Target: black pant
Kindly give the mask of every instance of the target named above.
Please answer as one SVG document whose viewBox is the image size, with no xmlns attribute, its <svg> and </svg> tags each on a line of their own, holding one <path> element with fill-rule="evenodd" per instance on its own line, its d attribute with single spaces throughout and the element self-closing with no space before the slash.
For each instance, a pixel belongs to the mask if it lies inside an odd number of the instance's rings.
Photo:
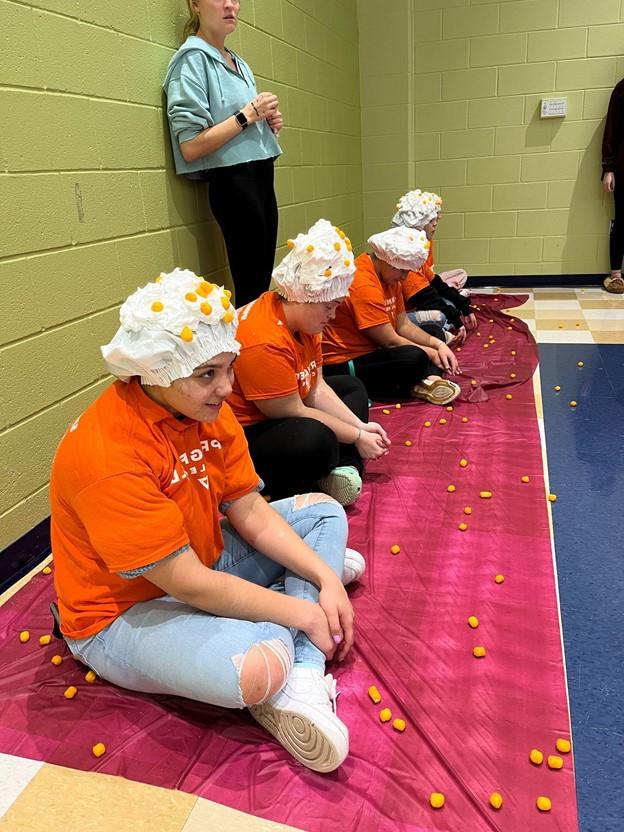
<svg viewBox="0 0 624 832">
<path fill-rule="evenodd" d="M 614 204 L 615 208 L 614 219 L 611 225 L 610 236 L 610 267 L 613 272 L 622 268 L 622 263 L 624 255 L 624 184 L 618 188 L 618 182 L 621 176 L 624 183 L 624 170 L 621 174 L 616 172 L 616 186 L 614 192 Z"/>
<path fill-rule="evenodd" d="M 273 160 L 269 159 L 210 170 L 207 175 L 209 183 L 209 201 L 214 216 L 222 231 L 226 246 L 235 292 L 234 301 L 237 308 L 253 300 L 269 288 L 274 263 L 278 226 L 278 211 L 274 188 L 274 173 Z"/>
<path fill-rule="evenodd" d="M 400 346 L 387 349 L 379 349 L 354 359 L 352 363 L 356 376 L 363 381 L 370 396 L 376 399 L 409 399 L 413 387 L 424 378 L 433 375 L 441 375 L 442 371 L 430 361 L 426 353 L 417 346 Z M 340 364 L 324 365 L 323 370 L 329 384 L 332 373 L 341 374 L 349 372 L 349 361 Z M 441 330 L 440 340 L 445 341 Z"/>
<path fill-rule="evenodd" d="M 333 431 L 315 418 L 296 418 L 268 419 L 245 428 L 251 456 L 258 473 L 265 483 L 266 491 L 274 499 L 318 490 L 317 481 L 336 467 L 346 465 L 354 466 L 362 475 L 363 463 L 355 445 L 339 443 Z M 368 422 L 368 396 L 362 382 L 347 375 L 328 378 L 327 383 L 362 422 Z"/>
</svg>

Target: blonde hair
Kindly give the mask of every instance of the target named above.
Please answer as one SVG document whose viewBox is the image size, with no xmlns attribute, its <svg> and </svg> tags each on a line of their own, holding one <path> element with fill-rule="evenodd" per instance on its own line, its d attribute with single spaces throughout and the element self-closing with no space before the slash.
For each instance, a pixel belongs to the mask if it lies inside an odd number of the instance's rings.
<svg viewBox="0 0 624 832">
<path fill-rule="evenodd" d="M 193 8 L 194 0 L 187 0 L 187 4 L 189 13 L 189 18 L 186 23 L 183 32 L 183 42 L 187 37 L 197 34 L 200 24 L 200 20 L 198 12 Z"/>
</svg>

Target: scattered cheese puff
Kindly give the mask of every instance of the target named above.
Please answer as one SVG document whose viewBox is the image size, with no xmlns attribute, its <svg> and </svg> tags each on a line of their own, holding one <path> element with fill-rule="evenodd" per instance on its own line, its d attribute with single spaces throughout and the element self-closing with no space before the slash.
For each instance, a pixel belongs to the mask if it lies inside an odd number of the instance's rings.
<svg viewBox="0 0 624 832">
<path fill-rule="evenodd" d="M 447 406 L 446 409 L 447 412 L 452 412 L 454 411 L 454 407 L 452 406 Z"/>
<path fill-rule="evenodd" d="M 413 443 L 409 440 L 405 440 L 404 444 L 408 447 L 411 447 Z"/>
<path fill-rule="evenodd" d="M 485 349 L 489 348 L 489 343 L 484 343 L 483 345 L 483 349 L 484 347 Z"/>
<path fill-rule="evenodd" d="M 51 636 L 46 634 L 39 637 L 39 641 L 40 645 L 45 646 L 49 645 L 51 642 L 52 637 Z"/>
<path fill-rule="evenodd" d="M 547 812 L 551 810 L 552 805 L 551 801 L 548 797 L 544 796 L 538 796 L 536 803 L 538 809 L 543 812 Z"/>
<path fill-rule="evenodd" d="M 54 655 L 51 659 L 51 663 L 56 666 L 60 666 L 61 665 L 63 660 L 61 656 L 59 655 Z"/>
<path fill-rule="evenodd" d="M 584 366 L 584 362 L 582 361 L 578 361 L 577 364 L 578 367 L 581 368 Z"/>
<path fill-rule="evenodd" d="M 559 752 L 567 754 L 571 751 L 571 744 L 569 740 L 563 738 L 559 738 L 556 742 L 556 747 Z"/>
<path fill-rule="evenodd" d="M 544 757 L 543 753 L 537 749 L 531 749 L 529 757 L 531 762 L 535 765 L 541 765 L 543 761 Z"/>
<path fill-rule="evenodd" d="M 391 553 L 395 555 L 400 553 L 401 549 L 401 547 L 397 544 L 393 544 L 390 548 Z"/>
<path fill-rule="evenodd" d="M 560 756 L 554 755 L 549 755 L 547 758 L 547 764 L 550 769 L 559 770 L 563 768 L 563 760 Z"/>
<path fill-rule="evenodd" d="M 447 420 L 444 418 L 440 418 L 439 422 L 442 426 L 443 425 L 447 424 Z"/>
<path fill-rule="evenodd" d="M 524 483 L 529 483 L 530 481 L 530 480 L 529 476 L 525 475 L 521 477 L 521 481 Z"/>
<path fill-rule="evenodd" d="M 425 420 L 424 426 L 428 428 L 429 426 L 430 428 L 432 424 L 431 421 L 427 420 L 426 422 Z"/>
<path fill-rule="evenodd" d="M 472 616 L 468 617 L 467 621 L 469 625 L 472 629 L 476 629 L 479 625 L 479 621 L 477 617 L 475 616 Z"/>
<path fill-rule="evenodd" d="M 461 418 L 461 422 L 464 423 L 468 423 L 469 420 L 468 417 L 465 416 Z"/>
<path fill-rule="evenodd" d="M 556 502 L 557 498 L 557 495 L 551 493 L 551 494 L 548 495 L 548 501 L 553 503 Z"/>
<path fill-rule="evenodd" d="M 378 704 L 381 700 L 381 696 L 376 686 L 372 686 L 368 688 L 368 695 L 374 704 Z"/>
<path fill-rule="evenodd" d="M 467 467 L 468 465 L 468 460 L 464 458 L 462 458 L 459 463 L 459 466 L 463 468 Z"/>
<path fill-rule="evenodd" d="M 381 722 L 385 723 L 389 721 L 392 717 L 390 708 L 385 708 L 380 711 L 379 716 Z"/>
<path fill-rule="evenodd" d="M 468 526 L 467 524 L 462 522 L 458 525 L 458 529 L 463 532 L 464 530 L 465 532 L 468 528 Z"/>
<path fill-rule="evenodd" d="M 507 329 L 508 331 L 512 331 L 513 328 L 510 326 L 508 326 Z"/>
<path fill-rule="evenodd" d="M 401 409 L 402 406 L 401 403 L 396 403 L 395 405 L 395 409 Z"/>
<path fill-rule="evenodd" d="M 512 350 L 511 353 L 512 356 L 516 356 L 517 352 L 516 350 Z"/>
<path fill-rule="evenodd" d="M 475 646 L 473 649 L 473 656 L 477 658 L 480 658 L 485 657 L 486 653 L 485 647 L 483 646 Z"/>
<path fill-rule="evenodd" d="M 501 808 L 503 804 L 503 799 L 501 794 L 497 792 L 494 792 L 490 795 L 489 802 L 492 807 L 497 810 Z"/>
<path fill-rule="evenodd" d="M 383 414 L 388 415 L 390 415 L 391 411 L 388 409 L 383 409 Z"/>
<path fill-rule="evenodd" d="M 558 385 L 557 385 L 553 388 L 555 392 L 559 392 L 561 389 L 562 388 Z"/>
<path fill-rule="evenodd" d="M 392 725 L 393 729 L 399 732 L 404 732 L 406 727 L 406 724 L 404 720 L 398 718 L 393 721 Z"/>
<path fill-rule="evenodd" d="M 99 758 L 106 752 L 106 748 L 104 744 L 100 742 L 96 744 L 92 747 L 92 752 L 94 756 Z"/>
<path fill-rule="evenodd" d="M 47 566 L 42 569 L 42 573 L 46 575 L 47 575 L 51 574 L 52 570 L 50 566 Z"/>
<path fill-rule="evenodd" d="M 465 515 L 471 515 L 472 513 L 472 509 L 470 506 L 466 506 L 463 510 Z"/>
<path fill-rule="evenodd" d="M 505 398 L 508 400 L 511 400 L 513 398 L 512 394 L 506 394 Z"/>
<path fill-rule="evenodd" d="M 479 494 L 480 498 L 485 499 L 490 499 L 492 496 L 492 492 L 488 491 L 481 491 Z"/>
<path fill-rule="evenodd" d="M 491 337 L 490 344 L 492 344 L 492 345 L 496 343 L 496 341 L 493 337 L 492 339 Z"/>
<path fill-rule="evenodd" d="M 457 347 L 456 352 L 461 352 L 462 350 L 462 348 L 461 347 Z"/>
<path fill-rule="evenodd" d="M 510 372 L 510 377 L 511 379 L 515 379 L 517 376 L 517 374 L 512 372 L 511 374 Z"/>
<path fill-rule="evenodd" d="M 476 334 L 477 337 L 480 337 L 481 336 L 481 332 L 479 331 L 477 331 Z"/>
<path fill-rule="evenodd" d="M 451 484 L 447 487 L 447 491 L 450 493 L 454 493 L 456 489 L 455 485 Z"/>
<path fill-rule="evenodd" d="M 30 639 L 30 635 L 29 631 L 25 630 L 26 631 L 21 631 L 19 635 L 19 641 L 22 643 L 27 643 Z"/>
<path fill-rule="evenodd" d="M 71 686 L 66 689 L 64 693 L 64 697 L 67 699 L 72 699 L 77 695 L 78 691 L 76 687 L 75 686 Z"/>
<path fill-rule="evenodd" d="M 504 583 L 505 577 L 504 579 L 504 575 L 500 574 L 497 574 L 494 579 L 497 584 L 501 584 Z"/>
<path fill-rule="evenodd" d="M 430 796 L 430 804 L 432 808 L 439 809 L 443 807 L 445 803 L 445 796 L 441 793 L 433 792 Z"/>
<path fill-rule="evenodd" d="M 477 384 L 477 380 L 476 379 L 472 379 L 471 381 L 471 385 L 474 386 L 478 385 Z"/>
<path fill-rule="evenodd" d="M 578 403 L 574 400 L 573 400 L 569 402 L 570 407 L 572 408 L 576 408 L 577 404 Z"/>
<path fill-rule="evenodd" d="M 87 683 L 93 683 L 97 679 L 97 675 L 96 674 L 93 670 L 89 670 L 86 674 L 84 678 Z"/>
<path fill-rule="evenodd" d="M 493 323 L 494 321 L 493 319 L 489 319 L 489 323 Z"/>
</svg>

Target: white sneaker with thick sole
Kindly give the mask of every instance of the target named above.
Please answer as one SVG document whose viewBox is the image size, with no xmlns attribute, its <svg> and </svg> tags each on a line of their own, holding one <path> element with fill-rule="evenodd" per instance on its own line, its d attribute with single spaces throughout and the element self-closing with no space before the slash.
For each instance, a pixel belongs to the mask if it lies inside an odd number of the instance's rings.
<svg viewBox="0 0 624 832">
<path fill-rule="evenodd" d="M 362 487 L 362 480 L 357 470 L 352 466 L 341 466 L 332 470 L 327 476 L 320 479 L 318 484 L 322 491 L 326 493 L 332 497 L 343 506 L 348 506 L 355 502 L 360 495 Z"/>
<path fill-rule="evenodd" d="M 317 669 L 295 666 L 282 690 L 264 704 L 249 706 L 249 712 L 292 756 L 309 769 L 324 773 L 333 771 L 340 766 L 348 754 L 349 748 L 348 727 L 336 716 L 336 682 L 330 674 L 324 676 Z"/>
<path fill-rule="evenodd" d="M 345 548 L 345 554 L 342 577 L 342 582 L 345 586 L 361 578 L 365 571 L 366 567 L 366 563 L 364 558 L 360 553 L 353 549 Z"/>
</svg>

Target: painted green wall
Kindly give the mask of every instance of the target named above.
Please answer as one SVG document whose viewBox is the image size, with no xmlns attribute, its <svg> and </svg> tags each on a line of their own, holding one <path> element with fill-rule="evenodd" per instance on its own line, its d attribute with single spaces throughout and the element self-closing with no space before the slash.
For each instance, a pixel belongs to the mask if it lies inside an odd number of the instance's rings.
<svg viewBox="0 0 624 832">
<path fill-rule="evenodd" d="M 116 330 L 119 303 L 129 292 L 161 271 L 181 265 L 226 282 L 224 246 L 206 207 L 204 190 L 173 175 L 164 130 L 160 83 L 169 59 L 179 43 L 186 5 L 182 0 L 22 0 L 0 0 L 0 106 L 4 115 L 0 139 L 0 200 L 3 231 L 0 243 L 0 550 L 23 534 L 49 513 L 47 481 L 54 448 L 67 425 L 108 383 L 98 349 Z M 356 0 L 243 0 L 240 27 L 232 42 L 255 70 L 259 88 L 278 93 L 287 126 L 281 138 L 285 153 L 276 173 L 280 212 L 280 245 L 322 215 L 343 226 L 358 246 L 361 241 L 361 172 Z"/>
<path fill-rule="evenodd" d="M 601 273 L 608 269 L 607 234 L 612 202 L 600 187 L 600 147 L 604 117 L 612 87 L 624 73 L 624 2 L 611 0 L 394 0 L 381 18 L 378 0 L 359 0 L 364 208 L 364 230 L 368 234 L 387 225 L 398 196 L 412 186 L 435 190 L 444 197 L 444 216 L 439 227 L 438 265 L 443 268 L 460 265 L 477 275 Z M 545 120 L 538 118 L 541 97 L 568 96 L 568 118 Z"/>
</svg>

